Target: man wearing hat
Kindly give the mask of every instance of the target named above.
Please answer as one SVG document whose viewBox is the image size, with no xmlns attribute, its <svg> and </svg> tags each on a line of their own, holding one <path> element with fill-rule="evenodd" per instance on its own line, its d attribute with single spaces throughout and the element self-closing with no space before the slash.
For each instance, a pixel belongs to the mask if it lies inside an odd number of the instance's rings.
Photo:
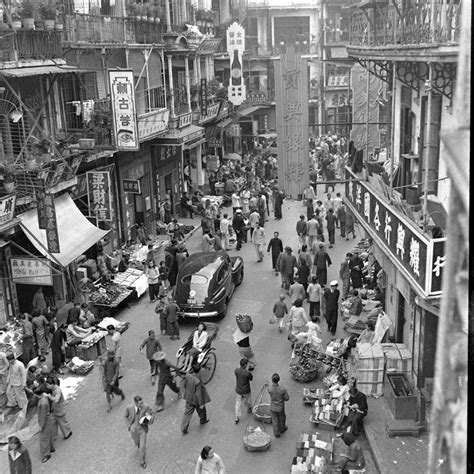
<svg viewBox="0 0 474 474">
<path fill-rule="evenodd" d="M 232 225 L 236 234 L 237 241 L 236 250 L 240 250 L 242 246 L 242 240 L 243 242 L 245 224 L 241 209 L 237 209 L 234 216 L 232 221 Z"/>
<path fill-rule="evenodd" d="M 125 396 L 123 392 L 119 387 L 119 363 L 115 359 L 115 352 L 111 350 L 107 350 L 107 359 L 102 362 L 102 375 L 104 390 L 106 393 L 106 398 L 108 406 L 107 410 L 108 414 L 112 409 L 111 401 L 112 401 L 113 394 L 120 395 L 122 400 L 124 400 Z"/>
<path fill-rule="evenodd" d="M 332 334 L 334 336 L 336 332 L 337 325 L 338 311 L 338 303 L 340 292 L 337 288 L 338 284 L 337 280 L 330 281 L 330 289 L 326 289 L 324 295 L 325 300 L 326 304 L 326 318 L 328 329 Z"/>
<path fill-rule="evenodd" d="M 171 369 L 175 370 L 176 374 L 180 374 L 180 370 L 166 359 L 166 353 L 161 350 L 153 354 L 153 360 L 155 361 L 159 375 L 158 384 L 155 403 L 157 412 L 164 410 L 164 390 L 167 385 L 174 393 L 179 394 L 179 389 L 175 382 L 174 378 L 171 373 Z"/>
<path fill-rule="evenodd" d="M 293 274 L 294 276 L 294 269 L 298 267 L 296 256 L 292 255 L 292 251 L 291 247 L 287 246 L 285 248 L 285 252 L 280 255 L 277 263 L 277 267 L 281 274 L 282 287 L 288 291 L 291 285 L 294 281 Z"/>
</svg>

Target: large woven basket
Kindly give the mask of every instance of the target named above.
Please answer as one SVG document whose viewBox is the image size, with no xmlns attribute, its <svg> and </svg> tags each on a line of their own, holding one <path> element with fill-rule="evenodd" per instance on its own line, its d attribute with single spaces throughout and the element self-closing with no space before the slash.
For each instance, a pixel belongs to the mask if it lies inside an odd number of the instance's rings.
<svg viewBox="0 0 474 474">
<path fill-rule="evenodd" d="M 270 404 L 268 403 L 261 403 L 259 404 L 254 406 L 252 411 L 256 419 L 265 423 L 272 423 L 272 421 L 270 409 Z"/>
<path fill-rule="evenodd" d="M 270 435 L 263 430 L 258 427 L 252 427 L 248 426 L 246 429 L 244 439 L 244 447 L 249 451 L 255 451 L 253 452 L 261 451 L 265 451 L 269 449 L 271 443 L 271 439 Z M 258 439 L 252 439 L 258 434 Z"/>
<path fill-rule="evenodd" d="M 315 365 L 313 370 L 302 370 L 301 366 L 298 360 L 294 362 L 290 363 L 289 369 L 290 373 L 294 379 L 300 382 L 305 383 L 311 382 L 317 378 L 319 369 L 319 365 Z"/>
</svg>

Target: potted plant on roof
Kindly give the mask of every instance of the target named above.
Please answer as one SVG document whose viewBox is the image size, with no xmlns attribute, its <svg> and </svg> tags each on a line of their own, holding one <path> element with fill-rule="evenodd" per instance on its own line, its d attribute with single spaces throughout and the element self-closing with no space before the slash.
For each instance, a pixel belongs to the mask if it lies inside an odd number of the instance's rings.
<svg viewBox="0 0 474 474">
<path fill-rule="evenodd" d="M 43 20 L 44 24 L 44 29 L 49 31 L 54 30 L 55 25 L 56 13 L 57 13 L 55 8 L 51 5 L 41 4 L 40 9 L 40 14 Z"/>
<path fill-rule="evenodd" d="M 35 19 L 34 17 L 35 7 L 33 3 L 34 2 L 26 1 L 21 4 L 20 15 L 22 24 L 22 28 L 31 30 L 35 29 Z"/>
<path fill-rule="evenodd" d="M 6 171 L 4 174 L 3 183 L 3 187 L 5 192 L 8 193 L 12 193 L 15 188 L 15 184 L 16 185 L 13 173 Z"/>
<path fill-rule="evenodd" d="M 12 20 L 11 27 L 13 30 L 17 30 L 21 29 L 21 17 L 19 13 L 17 12 L 13 13 L 12 12 L 11 18 Z"/>
</svg>

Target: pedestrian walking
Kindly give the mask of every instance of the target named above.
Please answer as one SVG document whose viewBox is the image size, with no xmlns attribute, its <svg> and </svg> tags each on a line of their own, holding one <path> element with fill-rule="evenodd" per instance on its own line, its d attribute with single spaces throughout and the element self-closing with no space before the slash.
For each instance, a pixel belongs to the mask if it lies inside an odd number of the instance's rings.
<svg viewBox="0 0 474 474">
<path fill-rule="evenodd" d="M 292 251 L 291 247 L 287 246 L 284 248 L 285 252 L 280 254 L 277 263 L 278 270 L 280 271 L 282 284 L 281 287 L 288 291 L 290 287 L 294 280 L 294 269 L 297 268 L 297 261 L 296 256 L 292 255 Z"/>
<path fill-rule="evenodd" d="M 290 299 L 293 305 L 294 305 L 295 301 L 298 299 L 304 300 L 306 296 L 306 293 L 303 285 L 298 279 L 290 286 L 289 293 Z"/>
<path fill-rule="evenodd" d="M 282 241 L 279 237 L 279 232 L 274 232 L 273 238 L 269 241 L 267 249 L 267 253 L 271 252 L 272 264 L 272 268 L 275 272 L 276 275 L 278 275 L 278 259 L 280 255 L 283 251 L 283 245 Z"/>
<path fill-rule="evenodd" d="M 164 312 L 165 304 L 165 298 L 162 294 L 158 298 L 158 302 L 155 308 L 155 314 L 156 312 L 159 316 L 160 322 L 160 327 L 161 335 L 164 335 L 163 336 L 167 334 L 167 316 Z"/>
<path fill-rule="evenodd" d="M 160 350 L 160 351 L 154 353 L 153 358 L 157 365 L 157 369 L 159 376 L 155 403 L 157 413 L 164 409 L 164 390 L 167 385 L 174 393 L 178 394 L 179 399 L 179 388 L 176 383 L 175 379 L 171 373 L 171 369 L 174 369 L 177 375 L 185 375 L 178 368 L 166 359 L 166 353 Z"/>
<path fill-rule="evenodd" d="M 323 243 L 319 244 L 319 250 L 315 254 L 314 261 L 314 265 L 316 268 L 316 274 L 318 281 L 321 285 L 325 285 L 327 282 L 327 269 L 332 263 L 331 259 L 325 249 Z"/>
<path fill-rule="evenodd" d="M 340 233 L 341 237 L 345 238 L 346 236 L 346 207 L 344 203 L 342 203 L 336 212 L 337 217 L 340 227 Z"/>
<path fill-rule="evenodd" d="M 278 220 L 282 219 L 282 204 L 285 196 L 284 192 L 279 190 L 277 186 L 276 185 L 274 192 L 274 215 L 276 220 Z"/>
<path fill-rule="evenodd" d="M 260 215 L 257 210 L 253 210 L 250 214 L 248 219 L 249 219 L 250 236 L 251 240 L 253 236 L 253 233 L 256 227 L 260 222 Z"/>
<path fill-rule="evenodd" d="M 304 215 L 300 215 L 300 218 L 296 225 L 296 231 L 298 238 L 300 248 L 301 246 L 306 245 L 307 231 L 307 223 Z"/>
<path fill-rule="evenodd" d="M 332 198 L 331 193 L 328 193 L 325 201 L 324 202 L 324 206 L 326 213 L 327 214 L 331 208 L 334 209 L 334 202 Z"/>
<path fill-rule="evenodd" d="M 160 276 L 159 271 L 155 264 L 154 260 L 150 260 L 147 267 L 145 272 L 147 277 L 149 294 L 150 302 L 154 302 L 158 296 L 159 288 L 159 282 Z"/>
<path fill-rule="evenodd" d="M 351 272 L 350 263 L 353 256 L 352 252 L 348 252 L 344 260 L 341 264 L 340 270 L 339 272 L 339 276 L 342 282 L 342 296 L 341 294 L 343 300 L 347 298 L 349 293 Z"/>
<path fill-rule="evenodd" d="M 252 242 L 254 243 L 255 249 L 257 256 L 257 262 L 262 262 L 264 255 L 266 242 L 266 238 L 263 226 L 260 225 L 260 223 L 257 223 L 256 227 L 252 236 Z"/>
<path fill-rule="evenodd" d="M 235 423 L 237 424 L 240 419 L 242 411 L 242 405 L 247 408 L 247 413 L 252 413 L 252 407 L 251 392 L 250 381 L 252 381 L 253 377 L 252 373 L 247 369 L 248 361 L 245 357 L 240 360 L 240 367 L 235 369 L 234 373 L 236 378 L 236 386 L 235 391 L 236 391 L 235 414 Z"/>
<path fill-rule="evenodd" d="M 314 214 L 314 208 L 313 199 L 311 198 L 309 198 L 307 202 L 307 217 L 308 221 L 311 219 Z"/>
<path fill-rule="evenodd" d="M 352 285 L 353 289 L 357 289 L 362 288 L 362 271 L 364 264 L 357 251 L 354 251 L 353 256 L 350 261 L 349 265 L 351 273 L 351 277 Z"/>
<path fill-rule="evenodd" d="M 21 410 L 26 409 L 28 402 L 25 391 L 27 375 L 26 373 L 26 369 L 23 363 L 16 359 L 12 352 L 8 352 L 6 356 L 9 365 L 6 380 L 6 388 L 5 392 L 7 400 L 7 408 L 13 408 L 17 407 Z"/>
<path fill-rule="evenodd" d="M 154 415 L 152 409 L 148 405 L 144 403 L 142 397 L 138 395 L 134 396 L 134 405 L 131 405 L 126 408 L 124 416 L 127 427 L 130 433 L 135 445 L 138 449 L 138 456 L 140 465 L 143 469 L 147 469 L 146 458 L 146 446 L 147 434 L 149 429 L 149 425 L 153 423 L 154 419 Z"/>
<path fill-rule="evenodd" d="M 300 263 L 297 274 L 298 281 L 301 283 L 304 289 L 304 298 L 308 297 L 307 296 L 307 290 L 311 271 L 311 267 L 308 266 L 307 261 L 306 259 L 300 261 Z"/>
<path fill-rule="evenodd" d="M 34 332 L 33 325 L 30 319 L 30 315 L 28 313 L 24 313 L 20 315 L 20 324 L 22 328 L 23 337 L 22 338 L 22 359 L 25 365 L 26 365 L 33 359 L 37 356 L 34 346 Z"/>
<path fill-rule="evenodd" d="M 320 316 L 321 312 L 321 308 L 320 306 L 322 291 L 321 287 L 317 280 L 317 276 L 312 276 L 311 282 L 308 286 L 308 290 L 307 291 L 308 295 L 309 307 L 309 315 L 312 321 L 314 321 L 316 317 Z"/>
<path fill-rule="evenodd" d="M 233 219 L 232 221 L 232 225 L 236 234 L 236 239 L 237 241 L 236 246 L 236 250 L 240 250 L 242 246 L 242 242 L 244 238 L 244 232 L 245 224 L 241 209 L 237 209 Z"/>
<path fill-rule="evenodd" d="M 220 456 L 209 446 L 204 446 L 199 457 L 197 461 L 195 470 L 195 474 L 225 474 L 225 467 L 223 462 Z"/>
<path fill-rule="evenodd" d="M 278 373 L 274 373 L 272 376 L 272 385 L 266 387 L 270 396 L 270 408 L 273 430 L 275 437 L 279 437 L 288 429 L 286 423 L 285 402 L 289 400 L 289 397 L 287 389 L 279 385 L 280 377 Z"/>
<path fill-rule="evenodd" d="M 315 220 L 316 218 L 318 224 L 317 231 L 317 239 L 322 242 L 324 242 L 324 240 L 325 242 L 323 228 L 324 230 L 323 223 L 323 215 L 321 215 L 320 209 L 316 209 L 315 212 Z M 325 213 L 324 216 L 325 218 Z"/>
<path fill-rule="evenodd" d="M 334 212 L 336 219 L 336 227 L 338 228 L 340 224 L 339 221 L 339 217 L 338 212 L 341 207 L 343 203 L 343 201 L 341 197 L 341 193 L 339 192 L 335 194 L 337 195 L 336 196 L 333 201 L 333 206 Z"/>
<path fill-rule="evenodd" d="M 311 216 L 307 219 L 309 219 L 307 223 L 307 246 L 310 250 L 310 251 L 314 252 L 314 251 L 313 247 L 317 239 L 318 233 L 318 228 L 319 226 L 318 222 L 315 217 L 313 212 Z"/>
<path fill-rule="evenodd" d="M 198 374 L 200 370 L 200 364 L 193 364 L 191 373 L 187 373 L 184 380 L 184 397 L 186 404 L 181 426 L 182 435 L 188 434 L 188 429 L 191 418 L 194 411 L 197 411 L 201 425 L 208 423 L 207 413 L 205 405 L 211 401 L 207 391 Z"/>
<path fill-rule="evenodd" d="M 224 213 L 223 217 L 220 222 L 220 237 L 222 242 L 222 246 L 223 250 L 227 250 L 229 249 L 230 241 L 230 222 L 228 219 L 228 214 Z"/>
<path fill-rule="evenodd" d="M 169 302 L 165 304 L 164 313 L 166 315 L 167 327 L 167 332 L 171 340 L 180 339 L 179 330 L 178 317 L 178 313 L 180 309 L 174 299 L 170 298 Z"/>
<path fill-rule="evenodd" d="M 39 353 L 48 354 L 49 340 L 48 341 L 49 329 L 49 325 L 48 321 L 44 315 L 37 309 L 32 310 L 32 321 L 33 329 Z"/>
<path fill-rule="evenodd" d="M 64 396 L 59 385 L 59 379 L 51 374 L 46 379 L 46 385 L 50 392 L 47 396 L 51 402 L 52 413 L 54 417 L 53 432 L 53 439 L 55 445 L 58 437 L 58 431 L 60 430 L 65 440 L 69 439 L 73 433 L 66 416 Z"/>
<path fill-rule="evenodd" d="M 300 333 L 306 331 L 306 325 L 309 321 L 309 320 L 303 307 L 303 300 L 299 297 L 294 303 L 290 310 L 289 315 L 290 335 L 289 339 L 291 340 L 295 337 Z"/>
<path fill-rule="evenodd" d="M 326 216 L 327 226 L 329 246 L 329 249 L 333 247 L 335 243 L 335 235 L 336 221 L 336 217 L 334 213 L 333 208 L 329 208 L 328 212 Z"/>
<path fill-rule="evenodd" d="M 233 334 L 233 340 L 237 345 L 239 349 L 239 354 L 241 358 L 247 359 L 249 363 L 248 366 L 248 370 L 253 371 L 256 366 L 255 356 L 253 351 L 250 345 L 249 333 L 243 333 L 238 327 Z"/>
<path fill-rule="evenodd" d="M 346 236 L 346 240 L 349 240 L 349 234 L 353 233 L 353 238 L 354 240 L 356 236 L 354 227 L 355 221 L 355 217 L 353 213 L 347 208 L 346 209 L 346 224 L 345 228 Z"/>
<path fill-rule="evenodd" d="M 288 312 L 288 308 L 284 298 L 286 298 L 284 294 L 280 294 L 279 296 L 279 300 L 275 302 L 272 311 L 274 316 L 277 318 L 279 330 L 280 334 L 283 330 L 284 319 Z"/>
<path fill-rule="evenodd" d="M 52 403 L 48 396 L 51 392 L 43 382 L 38 388 L 35 393 L 39 396 L 39 399 L 37 407 L 38 424 L 41 430 L 40 433 L 40 456 L 42 460 L 42 463 L 46 463 L 51 457 L 51 453 L 55 453 L 54 442 L 54 427 L 55 423 L 54 416 L 52 412 Z"/>
<path fill-rule="evenodd" d="M 162 350 L 161 344 L 155 335 L 155 330 L 148 330 L 148 337 L 141 343 L 139 347 L 139 352 L 146 346 L 146 356 L 149 362 L 150 368 L 151 382 L 154 386 L 157 373 L 157 365 L 155 360 L 153 356 L 157 352 Z"/>
<path fill-rule="evenodd" d="M 324 298 L 326 303 L 326 319 L 328 327 L 328 331 L 330 331 L 333 337 L 335 335 L 337 327 L 338 313 L 338 302 L 340 294 L 339 290 L 337 288 L 338 284 L 337 280 L 330 281 L 330 289 L 326 289 L 324 294 Z"/>
<path fill-rule="evenodd" d="M 120 365 L 121 363 L 122 350 L 121 349 L 121 337 L 120 332 L 116 330 L 114 325 L 111 324 L 107 326 L 107 333 L 105 337 L 106 350 L 114 352 L 114 357 L 116 362 Z"/>
<path fill-rule="evenodd" d="M 112 409 L 112 404 L 111 404 L 114 394 L 120 395 L 122 400 L 124 400 L 125 396 L 123 392 L 119 386 L 119 363 L 115 359 L 115 355 L 114 351 L 108 350 L 106 359 L 102 361 L 102 380 L 108 406 L 107 410 L 108 414 Z"/>
<path fill-rule="evenodd" d="M 242 202 L 240 197 L 237 191 L 234 191 L 231 197 L 233 212 L 234 216 L 237 210 L 242 208 Z"/>
<path fill-rule="evenodd" d="M 10 474 L 32 474 L 32 468 L 30 456 L 28 451 L 21 442 L 19 438 L 15 436 L 10 436 L 8 439 L 8 455 L 10 471 Z"/>
</svg>

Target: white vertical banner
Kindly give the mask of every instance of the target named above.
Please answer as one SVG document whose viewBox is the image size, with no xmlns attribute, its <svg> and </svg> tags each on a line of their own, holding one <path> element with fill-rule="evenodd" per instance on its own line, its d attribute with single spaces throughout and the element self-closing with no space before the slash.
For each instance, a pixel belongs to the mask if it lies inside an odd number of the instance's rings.
<svg viewBox="0 0 474 474">
<path fill-rule="evenodd" d="M 135 101 L 133 70 L 109 70 L 109 81 L 111 97 L 112 110 L 115 140 L 117 149 L 122 150 L 136 151 L 139 150 L 139 139 Z"/>
<path fill-rule="evenodd" d="M 228 89 L 228 95 L 229 101 L 235 105 L 241 105 L 246 99 L 246 87 L 243 78 L 243 53 L 245 49 L 245 31 L 243 27 L 236 22 L 234 22 L 227 30 L 226 34 L 227 44 L 227 49 L 230 59 L 230 72 L 231 74 Z"/>
</svg>

